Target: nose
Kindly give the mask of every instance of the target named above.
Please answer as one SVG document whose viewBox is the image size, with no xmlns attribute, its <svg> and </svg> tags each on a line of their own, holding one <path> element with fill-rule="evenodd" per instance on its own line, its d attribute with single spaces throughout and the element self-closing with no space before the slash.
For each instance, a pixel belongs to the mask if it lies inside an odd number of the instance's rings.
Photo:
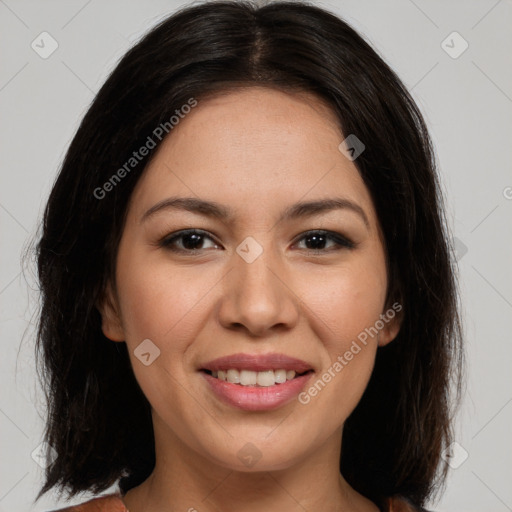
<svg viewBox="0 0 512 512">
<path fill-rule="evenodd" d="M 271 250 L 264 249 L 261 255 L 251 262 L 246 261 L 237 253 L 233 253 L 233 266 L 223 280 L 223 292 L 218 312 L 220 324 L 227 329 L 245 331 L 252 336 L 260 337 L 267 336 L 274 331 L 285 331 L 293 328 L 299 320 L 301 299 L 296 294 L 290 274 L 284 267 L 284 263 L 279 261 L 279 256 L 272 254 Z"/>
</svg>

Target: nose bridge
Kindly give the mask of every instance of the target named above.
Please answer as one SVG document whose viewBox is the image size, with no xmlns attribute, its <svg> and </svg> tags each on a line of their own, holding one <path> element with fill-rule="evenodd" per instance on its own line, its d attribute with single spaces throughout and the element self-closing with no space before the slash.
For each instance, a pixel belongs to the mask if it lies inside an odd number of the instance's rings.
<svg viewBox="0 0 512 512">
<path fill-rule="evenodd" d="M 258 241 L 251 237 L 247 237 L 237 248 L 233 256 L 232 271 L 227 274 L 220 312 L 220 321 L 227 327 L 244 325 L 252 334 L 262 334 L 276 326 L 284 326 L 291 327 L 297 321 L 298 313 L 296 297 L 287 285 L 283 282 L 285 274 L 282 263 L 279 259 L 279 255 L 272 249 L 270 240 L 264 245 L 263 240 Z"/>
</svg>

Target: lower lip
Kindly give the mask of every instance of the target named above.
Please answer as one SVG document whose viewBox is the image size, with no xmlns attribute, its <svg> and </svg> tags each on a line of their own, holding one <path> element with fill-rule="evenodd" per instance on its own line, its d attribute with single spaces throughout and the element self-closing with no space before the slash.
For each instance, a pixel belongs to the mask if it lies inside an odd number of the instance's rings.
<svg viewBox="0 0 512 512">
<path fill-rule="evenodd" d="M 201 372 L 215 394 L 223 401 L 237 408 L 249 411 L 259 411 L 276 409 L 286 404 L 299 394 L 313 373 L 311 372 L 287 381 L 284 383 L 266 387 L 248 386 L 244 386 L 227 382 L 214 377 L 203 371 Z"/>
</svg>

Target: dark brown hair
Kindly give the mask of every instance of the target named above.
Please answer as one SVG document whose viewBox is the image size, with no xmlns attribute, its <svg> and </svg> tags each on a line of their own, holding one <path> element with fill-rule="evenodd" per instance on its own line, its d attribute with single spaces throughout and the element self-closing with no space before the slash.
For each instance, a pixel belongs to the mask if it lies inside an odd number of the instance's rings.
<svg viewBox="0 0 512 512">
<path fill-rule="evenodd" d="M 72 496 L 81 491 L 101 492 L 119 480 L 124 492 L 146 480 L 155 465 L 154 440 L 149 404 L 135 380 L 125 344 L 112 342 L 102 334 L 100 314 L 96 306 L 114 273 L 117 250 L 131 194 L 156 148 L 99 199 L 97 192 L 174 112 L 194 97 L 199 103 L 211 93 L 227 93 L 231 88 L 258 85 L 287 91 L 312 93 L 326 102 L 339 119 L 344 135 L 355 134 L 367 148 L 354 162 L 371 194 L 385 238 L 389 277 L 387 307 L 397 301 L 403 306 L 403 322 L 396 340 L 378 350 L 374 371 L 362 399 L 345 424 L 340 469 L 347 481 L 358 491 L 376 502 L 398 493 L 421 505 L 445 479 L 447 466 L 441 463 L 441 452 L 451 440 L 452 392 L 460 392 L 462 353 L 455 274 L 433 149 L 422 115 L 401 81 L 364 39 L 339 17 L 308 3 L 280 2 L 260 6 L 244 1 L 217 1 L 188 6 L 164 20 L 126 53 L 94 99 L 69 148 L 47 204 L 37 248 L 38 273 L 42 298 L 38 329 L 37 351 L 48 402 L 46 441 L 56 450 L 57 458 L 46 470 L 46 481 L 37 498 L 55 486 Z"/>
</svg>

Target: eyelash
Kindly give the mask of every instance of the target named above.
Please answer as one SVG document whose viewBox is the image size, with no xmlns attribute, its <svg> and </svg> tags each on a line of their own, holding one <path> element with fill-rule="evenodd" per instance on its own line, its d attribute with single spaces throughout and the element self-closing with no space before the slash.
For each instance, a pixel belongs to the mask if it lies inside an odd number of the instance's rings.
<svg viewBox="0 0 512 512">
<path fill-rule="evenodd" d="M 308 237 L 315 236 L 322 236 L 329 240 L 333 241 L 337 246 L 335 249 L 304 249 L 315 254 L 328 253 L 345 249 L 352 249 L 356 247 L 356 244 L 346 237 L 334 232 L 323 230 L 311 230 L 301 234 L 301 236 L 294 244 Z M 197 254 L 205 249 L 180 249 L 172 246 L 176 240 L 188 235 L 196 234 L 209 239 L 216 243 L 213 239 L 207 232 L 197 229 L 189 229 L 176 232 L 160 240 L 159 245 L 160 246 L 172 252 L 181 253 Z"/>
</svg>

